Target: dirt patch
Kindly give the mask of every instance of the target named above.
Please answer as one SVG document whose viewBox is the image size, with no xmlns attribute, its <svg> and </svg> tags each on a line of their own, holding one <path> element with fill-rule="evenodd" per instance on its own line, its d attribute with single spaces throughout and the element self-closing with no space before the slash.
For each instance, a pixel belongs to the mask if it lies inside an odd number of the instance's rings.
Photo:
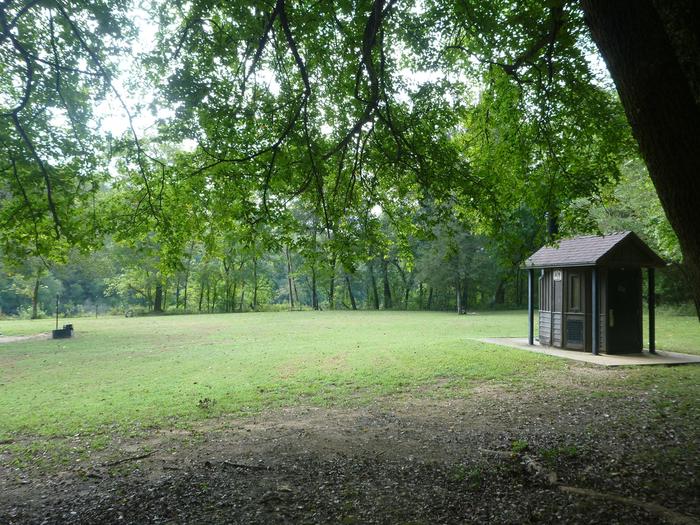
<svg viewBox="0 0 700 525">
<path fill-rule="evenodd" d="M 440 399 L 424 391 L 385 397 L 367 406 L 351 408 L 324 408 L 304 406 L 274 410 L 249 418 L 219 417 L 187 430 L 157 431 L 136 437 L 115 439 L 110 448 L 73 461 L 57 473 L 48 474 L 37 469 L 15 467 L 16 457 L 5 451 L 0 462 L 0 522 L 5 523 L 497 523 L 665 523 L 696 523 L 700 512 L 698 475 L 700 471 L 697 419 L 666 411 L 661 415 L 645 396 L 605 398 L 563 395 L 558 387 L 531 390 L 484 383 L 461 398 Z M 556 474 L 557 484 L 583 489 L 563 491 L 532 470 L 533 463 Z M 604 379 L 575 371 L 572 384 Z M 602 493 L 615 496 L 607 499 L 595 495 Z"/>
<path fill-rule="evenodd" d="M 331 373 L 348 369 L 349 367 L 347 363 L 347 354 L 339 354 L 337 355 L 330 356 L 321 361 L 319 367 L 322 372 L 329 372 Z"/>
<path fill-rule="evenodd" d="M 286 380 L 296 375 L 301 369 L 300 365 L 295 362 L 291 361 L 281 366 L 277 369 L 279 377 L 282 379 Z"/>
<path fill-rule="evenodd" d="M 43 333 L 25 336 L 4 336 L 0 335 L 0 344 L 5 344 L 19 342 L 23 341 L 40 340 L 51 339 L 51 334 L 47 332 Z"/>
</svg>

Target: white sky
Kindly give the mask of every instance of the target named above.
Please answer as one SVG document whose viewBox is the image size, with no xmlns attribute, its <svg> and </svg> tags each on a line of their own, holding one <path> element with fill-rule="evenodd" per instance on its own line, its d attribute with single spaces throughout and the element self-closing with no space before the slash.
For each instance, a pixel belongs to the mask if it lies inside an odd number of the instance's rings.
<svg viewBox="0 0 700 525">
<path fill-rule="evenodd" d="M 113 81 L 114 86 L 126 104 L 132 116 L 134 127 L 138 136 L 142 137 L 155 134 L 155 125 L 158 119 L 171 116 L 171 112 L 160 107 L 158 115 L 153 115 L 148 108 L 149 104 L 153 102 L 153 95 L 148 89 L 144 89 L 137 93 L 132 93 L 125 84 L 131 77 L 138 78 L 137 68 L 137 55 L 154 51 L 158 26 L 144 8 L 138 7 L 133 10 L 131 18 L 138 31 L 138 36 L 134 39 L 131 54 L 120 58 L 118 74 Z M 127 115 L 116 97 L 112 95 L 96 107 L 96 114 L 101 120 L 101 128 L 115 136 L 119 136 L 129 131 L 129 123 Z"/>
<path fill-rule="evenodd" d="M 149 106 L 155 98 L 146 85 L 135 94 L 125 85 L 129 79 L 138 78 L 137 63 L 137 56 L 154 50 L 156 42 L 157 24 L 141 4 L 132 11 L 131 18 L 138 31 L 138 36 L 134 39 L 131 54 L 120 59 L 119 72 L 113 83 L 127 106 L 133 118 L 133 124 L 137 135 L 141 138 L 155 135 L 157 130 L 155 125 L 159 119 L 166 119 L 172 116 L 173 112 L 160 106 L 154 116 Z M 101 129 L 118 137 L 129 131 L 129 122 L 126 114 L 115 96 L 110 96 L 96 107 L 96 114 L 101 120 Z M 413 90 L 426 83 L 449 77 L 444 71 L 417 71 L 404 69 L 398 72 L 408 89 Z M 597 53 L 587 55 L 588 61 L 595 75 L 609 86 L 612 85 L 605 63 Z M 274 77 L 273 72 L 264 70 L 256 73 L 258 78 L 267 84 L 273 93 L 279 93 L 279 86 Z M 322 126 L 322 133 L 331 133 L 331 126 Z M 479 90 L 476 85 L 472 93 L 477 98 Z M 399 95 L 399 100 L 406 102 L 409 97 Z M 182 145 L 188 149 L 193 147 L 193 143 Z M 466 82 L 466 77 L 454 79 Z M 394 53 L 401 53 L 397 48 Z"/>
</svg>

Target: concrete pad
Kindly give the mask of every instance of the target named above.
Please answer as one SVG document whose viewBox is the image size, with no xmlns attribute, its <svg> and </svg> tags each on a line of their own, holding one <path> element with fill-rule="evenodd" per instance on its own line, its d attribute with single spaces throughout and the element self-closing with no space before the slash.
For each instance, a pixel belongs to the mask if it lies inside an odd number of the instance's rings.
<svg viewBox="0 0 700 525">
<path fill-rule="evenodd" d="M 531 347 L 528 343 L 527 338 L 485 338 L 479 340 L 483 342 L 525 350 L 532 352 L 579 361 L 610 367 L 619 366 L 654 365 L 674 365 L 700 363 L 700 356 L 657 350 L 657 354 L 650 354 L 646 349 L 640 354 L 632 354 L 612 355 L 604 354 L 594 355 L 588 352 L 581 351 L 567 350 L 541 345 L 537 342 Z"/>
</svg>

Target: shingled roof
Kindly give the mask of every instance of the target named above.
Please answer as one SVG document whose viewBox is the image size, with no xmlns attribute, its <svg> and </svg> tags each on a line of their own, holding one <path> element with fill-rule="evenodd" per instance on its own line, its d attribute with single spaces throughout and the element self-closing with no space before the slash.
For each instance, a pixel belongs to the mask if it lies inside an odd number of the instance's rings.
<svg viewBox="0 0 700 525">
<path fill-rule="evenodd" d="M 665 262 L 657 255 L 633 232 L 627 231 L 600 236 L 583 236 L 560 240 L 558 245 L 542 247 L 524 262 L 525 268 L 566 267 L 627 265 L 645 267 L 660 267 L 665 266 Z"/>
</svg>

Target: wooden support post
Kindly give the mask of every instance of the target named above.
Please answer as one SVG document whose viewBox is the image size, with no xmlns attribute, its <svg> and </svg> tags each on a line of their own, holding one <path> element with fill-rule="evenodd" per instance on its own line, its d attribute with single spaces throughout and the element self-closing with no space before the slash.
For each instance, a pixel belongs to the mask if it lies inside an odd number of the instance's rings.
<svg viewBox="0 0 700 525">
<path fill-rule="evenodd" d="M 534 269 L 528 269 L 528 330 L 529 328 L 528 337 L 528 345 L 534 345 L 534 310 L 533 291 Z"/>
<path fill-rule="evenodd" d="M 592 269 L 591 288 L 591 304 L 592 308 L 591 317 L 591 346 L 593 355 L 598 355 L 599 345 L 599 333 L 600 321 L 599 308 L 598 285 L 598 271 L 595 267 Z"/>
<path fill-rule="evenodd" d="M 649 351 L 652 355 L 656 353 L 655 346 L 655 272 L 654 268 L 648 268 L 648 305 L 649 313 L 648 320 L 649 324 L 648 328 L 649 332 Z"/>
</svg>

